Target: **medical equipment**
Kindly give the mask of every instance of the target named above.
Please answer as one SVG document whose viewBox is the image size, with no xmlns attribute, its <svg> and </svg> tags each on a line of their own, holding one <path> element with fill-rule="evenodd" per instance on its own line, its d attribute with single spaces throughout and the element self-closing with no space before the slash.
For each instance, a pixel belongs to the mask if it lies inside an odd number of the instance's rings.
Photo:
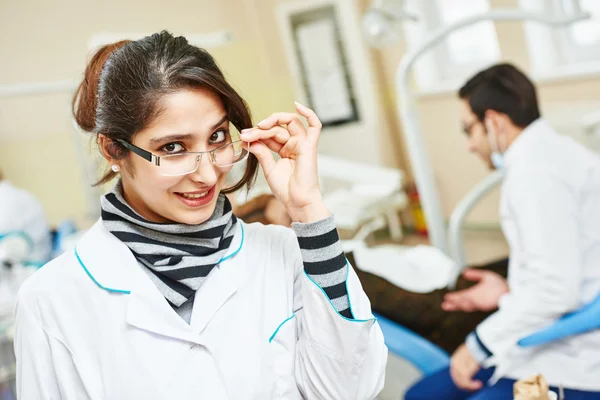
<svg viewBox="0 0 600 400">
<path fill-rule="evenodd" d="M 427 221 L 432 244 L 447 253 L 448 249 L 445 226 L 435 179 L 421 133 L 416 106 L 410 84 L 410 73 L 417 60 L 425 53 L 446 38 L 453 32 L 484 20 L 499 21 L 534 21 L 552 26 L 564 26 L 589 17 L 587 13 L 559 17 L 529 12 L 517 9 L 499 9 L 481 14 L 472 16 L 440 28 L 429 36 L 419 47 L 407 53 L 403 58 L 397 69 L 396 82 L 396 89 L 399 101 L 398 108 L 411 162 Z M 401 0 L 393 1 L 389 0 L 375 2 L 376 9 L 387 11 L 385 15 L 389 20 L 383 19 L 381 11 L 378 18 L 370 17 L 366 22 L 365 34 L 370 35 L 386 36 L 381 32 L 395 28 L 389 21 L 390 16 L 405 16 L 397 11 L 398 4 L 402 4 Z"/>
<path fill-rule="evenodd" d="M 378 314 L 374 313 L 381 328 L 384 335 L 386 345 L 391 353 L 398 355 L 407 360 L 417 368 L 425 375 L 431 374 L 439 370 L 449 366 L 449 356 L 445 351 L 417 334 L 386 318 Z"/>
<path fill-rule="evenodd" d="M 336 224 L 339 229 L 350 234 L 352 238 L 341 241 L 345 252 L 350 252 L 359 249 L 364 253 L 377 250 L 366 247 L 366 240 L 374 232 L 385 228 L 389 229 L 390 237 L 395 241 L 399 241 L 403 235 L 401 223 L 398 214 L 408 206 L 408 199 L 404 189 L 405 175 L 402 170 L 364 163 L 340 159 L 328 155 L 318 154 L 319 178 L 325 204 L 335 216 Z M 236 194 L 237 203 L 241 204 L 260 195 L 272 193 L 265 182 L 261 181 L 256 184 L 250 192 L 240 191 Z"/>
<path fill-rule="evenodd" d="M 504 175 L 502 170 L 496 170 L 487 177 L 468 193 L 459 203 L 451 214 L 449 226 L 450 254 L 455 262 L 454 266 L 454 270 L 448 282 L 448 288 L 453 291 L 458 278 L 467 264 L 462 234 L 462 228 L 469 213 L 479 201 L 483 199 L 487 194 L 501 183 Z"/>
<path fill-rule="evenodd" d="M 362 243 L 373 231 L 388 226 L 392 239 L 401 240 L 402 232 L 398 214 L 408 205 L 408 199 L 403 189 L 406 175 L 401 170 L 362 163 L 354 162 L 320 154 L 318 159 L 320 179 L 322 183 L 325 203 L 336 217 L 336 225 L 341 229 L 355 232 L 352 242 L 344 242 L 345 251 L 350 251 L 358 243 Z M 328 188 L 333 185 L 332 181 L 343 182 L 350 187 L 343 187 L 332 190 Z"/>
<path fill-rule="evenodd" d="M 27 258 L 33 246 L 32 240 L 26 233 L 14 231 L 0 234 L 0 400 L 13 399 L 12 394 L 14 390 L 15 364 L 12 342 L 13 326 L 13 311 L 18 290 L 22 282 L 36 270 L 29 265 Z"/>
<path fill-rule="evenodd" d="M 12 232 L 0 233 L 0 262 L 2 263 L 11 265 L 21 263 L 26 261 L 28 253 L 32 252 L 33 245 L 33 241 L 30 236 L 25 233 L 26 232 Z"/>
</svg>

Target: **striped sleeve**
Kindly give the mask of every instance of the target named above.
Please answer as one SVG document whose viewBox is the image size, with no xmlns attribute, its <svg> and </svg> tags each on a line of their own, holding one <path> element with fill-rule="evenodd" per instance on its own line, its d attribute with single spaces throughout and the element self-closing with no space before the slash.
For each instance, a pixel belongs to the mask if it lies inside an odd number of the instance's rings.
<svg viewBox="0 0 600 400">
<path fill-rule="evenodd" d="M 301 252 L 305 272 L 315 283 L 321 287 L 338 313 L 347 318 L 353 319 L 349 304 L 346 282 L 349 268 L 340 242 L 333 215 L 325 219 L 312 223 L 305 224 L 301 223 L 293 223 L 292 227 L 295 231 Z"/>
</svg>

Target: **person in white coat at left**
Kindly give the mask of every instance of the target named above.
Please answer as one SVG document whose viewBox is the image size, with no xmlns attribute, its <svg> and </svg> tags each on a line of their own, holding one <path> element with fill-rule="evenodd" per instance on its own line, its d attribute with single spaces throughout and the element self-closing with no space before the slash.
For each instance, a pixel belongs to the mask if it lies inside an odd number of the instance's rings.
<svg viewBox="0 0 600 400">
<path fill-rule="evenodd" d="M 52 249 L 52 238 L 43 207 L 35 196 L 27 191 L 14 185 L 2 176 L 0 170 L 0 262 L 6 257 L 7 261 L 42 264 L 50 260 Z M 18 249 L 12 248 L 3 249 L 2 242 L 9 238 L 23 240 L 23 246 L 17 245 Z M 9 246 L 15 247 L 15 242 L 13 241 Z"/>
<path fill-rule="evenodd" d="M 253 128 L 246 104 L 226 81 L 210 54 L 165 31 L 134 42 L 124 41 L 100 49 L 91 60 L 74 101 L 75 119 L 84 130 L 95 133 L 101 150 L 111 167 L 102 181 L 118 176 L 117 186 L 101 199 L 102 217 L 70 252 L 47 264 L 21 287 L 16 312 L 17 391 L 19 400 L 181 399 L 373 399 L 383 387 L 387 353 L 383 336 L 355 273 L 344 257 L 332 217 L 322 201 L 317 174 L 317 145 L 321 124 L 314 112 L 298 103 L 296 110 L 309 121 L 307 129 L 295 113 L 275 113 Z M 225 194 L 252 182 L 259 162 L 276 197 L 284 204 L 294 223 L 292 228 L 246 224 L 234 217 Z M 244 176 L 232 189 L 223 186 L 229 170 L 240 161 L 246 163 Z M 280 154 L 277 162 L 270 151 Z"/>
</svg>

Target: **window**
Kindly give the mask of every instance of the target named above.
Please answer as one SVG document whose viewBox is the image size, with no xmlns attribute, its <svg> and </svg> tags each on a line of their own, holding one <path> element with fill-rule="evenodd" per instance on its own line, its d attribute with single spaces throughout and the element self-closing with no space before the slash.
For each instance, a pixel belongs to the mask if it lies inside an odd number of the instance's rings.
<svg viewBox="0 0 600 400">
<path fill-rule="evenodd" d="M 500 53 L 493 22 L 489 21 L 483 21 L 474 25 L 467 27 L 455 32 L 448 37 L 446 45 L 447 56 L 451 65 L 462 66 L 467 66 L 475 64 L 484 64 L 499 59 Z M 438 7 L 440 25 L 448 25 L 470 16 L 484 13 L 489 11 L 489 1 L 457 0 L 438 0 L 439 9 Z"/>
<path fill-rule="evenodd" d="M 494 63 L 500 59 L 500 52 L 494 23 L 490 21 L 482 21 L 456 31 L 447 37 L 438 45 L 422 57 L 422 61 L 417 62 L 415 73 L 420 88 L 424 90 L 434 90 L 445 83 L 452 85 L 458 81 L 462 81 L 479 69 Z M 419 20 L 413 23 L 409 22 L 404 23 L 406 38 L 409 50 L 416 48 L 439 28 L 469 17 L 487 12 L 490 8 L 490 0 L 406 0 L 406 9 L 419 15 Z"/>
<path fill-rule="evenodd" d="M 581 10 L 588 12 L 592 15 L 590 19 L 578 22 L 569 28 L 569 36 L 573 44 L 579 47 L 596 46 L 600 43 L 600 3 L 596 0 L 579 0 L 579 3 Z M 576 12 L 576 4 L 569 0 L 562 0 L 561 2 L 564 10 L 567 14 Z"/>
<path fill-rule="evenodd" d="M 550 77 L 560 75 L 593 71 L 597 71 L 600 64 L 600 1 L 596 0 L 520 0 L 520 6 L 529 11 L 544 13 L 557 16 L 569 16 L 582 11 L 587 12 L 591 15 L 590 19 L 579 21 L 563 27 L 550 27 L 531 22 L 525 23 L 525 29 L 531 60 L 532 69 L 537 75 Z"/>
<path fill-rule="evenodd" d="M 591 18 L 586 20 L 580 21 L 573 24 L 558 34 L 562 34 L 562 47 L 566 61 L 571 63 L 600 60 L 600 2 L 597 0 L 579 0 L 579 4 L 572 0 L 560 0 L 560 12 L 566 15 L 571 15 L 579 11 L 578 6 L 581 10 L 591 14 Z"/>
</svg>

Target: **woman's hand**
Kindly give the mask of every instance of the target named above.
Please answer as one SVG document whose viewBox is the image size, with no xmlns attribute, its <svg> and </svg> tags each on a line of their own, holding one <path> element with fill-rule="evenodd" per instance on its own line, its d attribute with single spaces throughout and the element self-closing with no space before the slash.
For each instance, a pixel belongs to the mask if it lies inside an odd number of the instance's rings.
<svg viewBox="0 0 600 400">
<path fill-rule="evenodd" d="M 286 209 L 293 221 L 306 223 L 321 220 L 329 216 L 330 212 L 325 207 L 320 189 L 317 166 L 317 145 L 322 125 L 314 111 L 296 102 L 296 109 L 300 115 L 304 116 L 308 122 L 308 129 L 304 125 L 297 114 L 291 113 L 275 113 L 259 123 L 257 127 L 241 131 L 241 139 L 250 143 L 250 150 L 257 158 L 261 165 L 268 183 L 274 195 L 285 205 Z M 278 153 L 280 159 L 276 160 L 271 151 Z"/>
</svg>

